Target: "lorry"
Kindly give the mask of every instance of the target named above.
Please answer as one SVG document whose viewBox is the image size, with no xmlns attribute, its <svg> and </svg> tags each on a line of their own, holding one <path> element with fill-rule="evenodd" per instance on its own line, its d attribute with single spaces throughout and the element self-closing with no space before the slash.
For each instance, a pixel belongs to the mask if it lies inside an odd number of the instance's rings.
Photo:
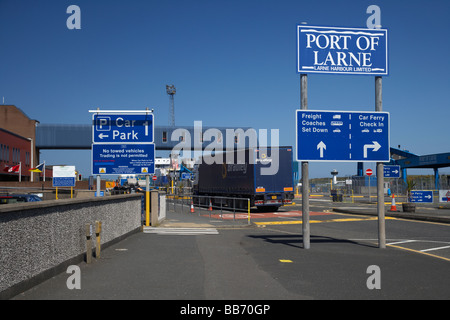
<svg viewBox="0 0 450 320">
<path fill-rule="evenodd" d="M 197 197 L 196 204 L 211 204 L 216 206 L 243 209 L 248 209 L 248 199 L 250 199 L 250 207 L 255 207 L 263 211 L 275 211 L 283 205 L 291 204 L 294 197 L 293 166 L 293 156 L 292 147 L 269 147 L 265 148 L 255 148 L 237 149 L 219 154 L 203 157 L 203 161 L 195 167 L 193 193 Z"/>
</svg>

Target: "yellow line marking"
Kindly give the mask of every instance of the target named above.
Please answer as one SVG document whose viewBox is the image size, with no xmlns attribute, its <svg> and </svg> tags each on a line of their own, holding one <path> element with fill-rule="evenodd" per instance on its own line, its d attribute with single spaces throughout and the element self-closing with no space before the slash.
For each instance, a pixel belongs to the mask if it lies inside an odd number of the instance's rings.
<svg viewBox="0 0 450 320">
<path fill-rule="evenodd" d="M 283 263 L 293 263 L 293 261 L 292 260 L 288 260 L 280 259 L 279 261 Z"/>
<path fill-rule="evenodd" d="M 446 261 L 450 261 L 450 259 L 440 256 L 432 254 L 425 252 L 420 251 L 412 249 L 399 246 L 387 244 L 387 246 L 388 246 L 409 251 L 416 253 L 417 253 L 430 256 L 436 258 L 441 259 Z"/>
<path fill-rule="evenodd" d="M 372 218 L 353 218 L 341 219 L 319 220 L 311 220 L 310 223 L 320 223 L 339 222 L 346 222 L 365 221 L 369 221 L 378 220 L 378 217 L 374 217 Z M 285 225 L 302 224 L 302 220 L 297 220 L 293 221 L 275 221 L 259 222 L 255 222 L 256 225 Z M 385 217 L 386 220 L 396 220 L 396 218 L 390 217 Z"/>
<path fill-rule="evenodd" d="M 302 224 L 302 221 L 270 221 L 266 222 L 255 222 L 256 225 L 279 225 Z M 310 223 L 313 223 L 313 221 L 310 221 Z"/>
</svg>

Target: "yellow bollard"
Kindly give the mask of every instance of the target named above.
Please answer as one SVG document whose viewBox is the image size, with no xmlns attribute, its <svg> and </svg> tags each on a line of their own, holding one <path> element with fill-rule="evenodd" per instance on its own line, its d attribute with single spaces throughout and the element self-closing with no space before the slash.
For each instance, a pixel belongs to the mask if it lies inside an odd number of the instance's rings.
<svg viewBox="0 0 450 320">
<path fill-rule="evenodd" d="M 150 225 L 150 192 L 148 189 L 146 192 L 146 226 L 149 227 Z"/>
<path fill-rule="evenodd" d="M 250 225 L 250 199 L 248 199 L 248 225 Z"/>
<path fill-rule="evenodd" d="M 96 227 L 96 232 L 95 230 L 96 236 L 96 258 L 98 259 L 100 258 L 101 250 L 101 234 L 102 224 L 100 221 L 96 221 L 95 223 Z"/>
</svg>

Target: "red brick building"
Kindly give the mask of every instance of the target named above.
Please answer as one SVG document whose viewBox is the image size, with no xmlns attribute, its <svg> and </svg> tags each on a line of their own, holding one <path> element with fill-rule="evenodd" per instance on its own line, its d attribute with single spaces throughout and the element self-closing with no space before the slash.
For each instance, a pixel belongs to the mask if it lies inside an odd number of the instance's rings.
<svg viewBox="0 0 450 320">
<path fill-rule="evenodd" d="M 4 171 L 4 167 L 9 167 L 17 165 L 21 163 L 22 167 L 21 171 L 22 181 L 38 181 L 40 173 L 32 173 L 28 170 L 38 165 L 38 155 L 35 148 L 36 132 L 36 126 L 39 121 L 30 119 L 22 110 L 13 105 L 0 105 L 0 181 L 19 181 L 19 173 L 9 173 Z M 45 171 L 50 173 L 45 177 L 51 177 L 51 171 Z M 33 174 L 33 179 L 30 178 Z"/>
<path fill-rule="evenodd" d="M 31 157 L 32 151 L 31 140 L 18 135 L 4 129 L 0 128 L 0 176 L 1 174 L 0 180 L 9 181 L 19 180 L 19 173 L 9 173 L 4 171 L 5 168 L 15 166 L 21 164 L 21 171 L 22 181 L 30 181 Z"/>
</svg>

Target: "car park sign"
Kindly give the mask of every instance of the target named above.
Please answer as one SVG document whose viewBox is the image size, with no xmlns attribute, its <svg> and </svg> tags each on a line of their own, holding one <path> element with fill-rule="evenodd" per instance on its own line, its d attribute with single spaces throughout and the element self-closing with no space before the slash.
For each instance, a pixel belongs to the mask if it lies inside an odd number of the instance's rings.
<svg viewBox="0 0 450 320">
<path fill-rule="evenodd" d="M 92 175 L 108 175 L 131 174 L 147 175 L 154 174 L 155 168 L 154 122 L 154 116 L 152 111 L 126 110 L 91 110 L 92 116 Z"/>
<path fill-rule="evenodd" d="M 297 161 L 318 161 L 369 162 L 390 162 L 389 124 L 389 113 L 385 112 L 364 112 L 330 111 L 297 110 L 296 115 Z"/>
<path fill-rule="evenodd" d="M 92 175 L 102 175 L 137 174 L 141 175 L 154 174 L 155 168 L 155 144 L 149 144 L 138 145 L 132 144 L 124 145 L 102 144 L 94 144 L 92 147 Z"/>
<path fill-rule="evenodd" d="M 388 75 L 388 34 L 386 29 L 345 28 L 339 27 L 327 27 L 319 26 L 297 25 L 297 73 L 347 74 L 370 75 L 379 76 Z"/>
<path fill-rule="evenodd" d="M 92 133 L 93 143 L 109 143 L 116 144 L 120 143 L 127 144 L 134 144 L 153 143 L 154 132 L 153 117 L 152 113 L 135 114 L 111 113 L 93 113 L 93 135 Z"/>
</svg>

